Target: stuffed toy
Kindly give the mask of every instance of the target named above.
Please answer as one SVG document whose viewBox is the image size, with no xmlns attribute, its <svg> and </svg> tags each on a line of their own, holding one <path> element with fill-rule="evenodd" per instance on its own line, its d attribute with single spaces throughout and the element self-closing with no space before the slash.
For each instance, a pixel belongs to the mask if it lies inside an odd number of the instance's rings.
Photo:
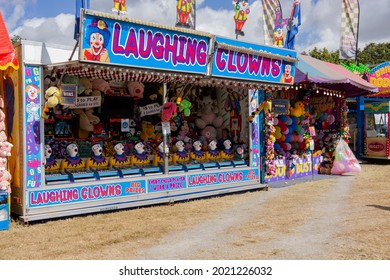
<svg viewBox="0 0 390 280">
<path fill-rule="evenodd" d="M 0 121 L 0 131 L 4 131 L 5 129 L 5 124 L 4 120 L 2 121 Z"/>
<path fill-rule="evenodd" d="M 112 12 L 118 13 L 119 16 L 119 14 L 124 15 L 122 14 L 127 14 L 126 7 L 126 0 L 113 0 L 114 4 L 114 7 L 112 8 Z"/>
<path fill-rule="evenodd" d="M 92 153 L 91 157 L 86 160 L 86 169 L 95 168 L 99 169 L 108 167 L 109 162 L 108 161 L 103 155 L 103 148 L 100 143 L 95 143 L 97 144 L 92 145 L 91 149 Z"/>
<path fill-rule="evenodd" d="M 218 116 L 216 112 L 214 112 L 214 108 L 218 108 L 214 104 L 214 102 L 211 96 L 204 96 L 203 98 L 199 100 L 198 108 L 199 108 L 198 112 L 198 117 L 195 121 L 196 126 L 200 129 L 204 128 L 208 125 L 214 125 L 215 129 L 221 126 L 223 122 L 222 116 Z"/>
<path fill-rule="evenodd" d="M 12 178 L 11 174 L 6 170 L 0 170 L 0 182 L 6 181 L 10 181 Z"/>
<path fill-rule="evenodd" d="M 213 139 L 209 141 L 208 145 L 208 149 L 206 152 L 206 160 L 211 161 L 218 161 L 220 158 L 220 154 L 218 150 L 217 149 L 217 141 L 214 139 Z"/>
<path fill-rule="evenodd" d="M 115 154 L 109 159 L 109 166 L 112 167 L 116 167 L 129 166 L 131 163 L 131 157 L 129 157 L 125 154 L 124 150 L 124 146 L 122 143 L 118 143 L 114 146 L 114 150 Z"/>
<path fill-rule="evenodd" d="M 4 108 L 4 100 L 0 95 L 0 108 Z"/>
<path fill-rule="evenodd" d="M 92 86 L 92 85 L 91 81 L 87 78 L 80 78 L 79 82 L 83 89 L 84 89 L 83 92 L 79 92 L 79 95 L 91 95 L 92 91 L 93 91 Z"/>
<path fill-rule="evenodd" d="M 5 119 L 5 114 L 1 108 L 0 110 L 0 121 L 4 121 Z"/>
<path fill-rule="evenodd" d="M 0 142 L 8 141 L 7 140 L 8 138 L 5 132 L 4 131 L 0 131 Z"/>
<path fill-rule="evenodd" d="M 175 147 L 177 151 L 173 154 L 173 163 L 182 163 L 187 162 L 190 160 L 190 156 L 185 149 L 184 142 L 180 140 L 179 140 L 175 143 Z"/>
<path fill-rule="evenodd" d="M 217 136 L 217 131 L 215 127 L 211 125 L 209 125 L 207 126 L 201 130 L 201 135 L 204 141 L 204 143 L 208 143 L 211 140 L 216 138 Z"/>
<path fill-rule="evenodd" d="M 105 94 L 112 94 L 112 91 L 109 83 L 103 79 L 96 79 L 92 81 L 92 90 L 97 90 L 104 93 Z"/>
<path fill-rule="evenodd" d="M 7 169 L 7 158 L 5 157 L 0 157 L 0 170 L 4 170 Z"/>
<path fill-rule="evenodd" d="M 8 192 L 6 193 L 11 193 L 11 189 L 10 182 L 8 181 L 1 181 L 0 184 L 0 190 L 3 191 Z M 0 219 L 1 221 L 1 217 Z"/>
<path fill-rule="evenodd" d="M 144 147 L 145 147 L 143 143 L 140 141 L 134 145 L 134 149 L 135 151 L 131 156 L 131 161 L 132 165 L 138 166 L 142 166 L 147 165 L 150 163 L 149 155 L 148 154 L 145 150 Z"/>
<path fill-rule="evenodd" d="M 154 126 L 151 122 L 147 121 L 142 121 L 141 124 L 141 131 L 140 138 L 143 140 L 148 140 L 155 139 Z"/>
<path fill-rule="evenodd" d="M 294 105 L 294 107 L 291 107 L 290 110 L 290 115 L 292 116 L 299 117 L 305 114 L 305 106 L 303 102 L 299 101 L 297 101 Z"/>
<path fill-rule="evenodd" d="M 57 87 L 53 87 L 55 86 L 48 88 L 45 92 L 45 96 L 46 102 L 45 100 L 44 108 L 42 111 L 42 116 L 44 119 L 48 119 L 50 116 L 50 111 L 56 106 L 61 103 L 61 98 L 62 94 L 61 90 Z"/>
<path fill-rule="evenodd" d="M 82 139 L 88 138 L 90 134 L 94 129 L 94 125 L 97 125 L 100 121 L 100 119 L 96 116 L 95 116 L 91 113 L 90 109 L 74 109 L 73 112 L 74 114 L 79 115 L 79 124 L 78 137 Z"/>
<path fill-rule="evenodd" d="M 136 101 L 143 98 L 144 96 L 144 89 L 145 87 L 143 83 L 139 82 L 129 82 L 127 85 L 127 86 L 130 96 L 131 97 Z"/>
<path fill-rule="evenodd" d="M 6 141 L 2 142 L 0 142 L 0 156 L 3 157 L 11 156 L 11 149 L 13 148 L 13 144 L 10 143 Z"/>
<path fill-rule="evenodd" d="M 85 168 L 85 162 L 79 155 L 79 149 L 77 144 L 73 143 L 69 143 L 66 147 L 66 152 L 67 154 L 66 158 L 61 161 L 60 168 L 61 171 L 65 171 L 67 169 L 81 169 Z"/>
<path fill-rule="evenodd" d="M 45 149 L 44 153 L 45 157 L 44 162 L 46 172 L 47 171 L 56 171 L 60 169 L 60 163 L 54 158 L 52 149 L 50 145 L 46 144 L 44 148 Z"/>
<path fill-rule="evenodd" d="M 187 117 L 191 115 L 191 113 L 190 109 L 192 105 L 188 100 L 181 100 L 179 104 L 179 111 L 182 112 L 183 112 L 184 116 L 188 116 Z"/>
<path fill-rule="evenodd" d="M 162 110 L 162 122 L 167 122 L 171 120 L 177 113 L 177 105 L 173 102 L 167 102 L 163 105 Z"/>
</svg>

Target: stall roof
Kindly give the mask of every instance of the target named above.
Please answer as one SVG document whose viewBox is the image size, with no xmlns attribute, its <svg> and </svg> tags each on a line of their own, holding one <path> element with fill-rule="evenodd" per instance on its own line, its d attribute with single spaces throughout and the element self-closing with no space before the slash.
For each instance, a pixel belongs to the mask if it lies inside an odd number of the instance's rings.
<svg viewBox="0 0 390 280">
<path fill-rule="evenodd" d="M 1 41 L 0 48 L 0 70 L 6 72 L 4 73 L 8 73 L 19 68 L 19 62 L 18 64 L 17 54 L 13 47 L 7 30 L 1 13 L 0 11 L 0 43 Z"/>
<path fill-rule="evenodd" d="M 283 89 L 287 86 L 283 84 L 278 84 L 261 82 L 257 82 L 245 80 L 225 79 L 209 76 L 190 73 L 164 71 L 160 70 L 152 70 L 140 68 L 122 67 L 124 66 L 98 64 L 94 63 L 90 63 L 85 61 L 74 60 L 69 62 L 51 64 L 44 66 L 46 70 L 53 73 L 55 72 L 58 76 L 65 75 L 76 76 L 94 79 L 100 78 L 109 81 L 132 81 L 147 82 L 170 83 L 196 84 L 200 86 L 206 86 L 237 87 L 251 89 L 262 89 L 279 90 Z"/>
<path fill-rule="evenodd" d="M 324 89 L 346 92 L 345 93 L 347 97 L 352 97 L 363 96 L 377 92 L 378 92 L 378 88 L 372 85 L 365 80 L 354 74 L 340 65 L 322 61 L 312 57 L 304 55 L 298 55 L 298 61 L 296 65 L 295 83 L 313 83 Z"/>
</svg>

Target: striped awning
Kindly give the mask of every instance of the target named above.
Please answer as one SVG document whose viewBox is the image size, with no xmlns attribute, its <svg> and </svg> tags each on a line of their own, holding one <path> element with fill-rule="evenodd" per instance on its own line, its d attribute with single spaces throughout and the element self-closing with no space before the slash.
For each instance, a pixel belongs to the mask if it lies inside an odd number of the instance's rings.
<svg viewBox="0 0 390 280">
<path fill-rule="evenodd" d="M 322 61 L 312 57 L 304 55 L 298 55 L 298 61 L 296 65 L 295 83 L 312 83 L 326 89 L 345 92 L 346 97 L 350 97 L 365 96 L 373 93 L 378 92 L 378 88 L 372 85 L 365 80 L 354 74 L 340 65 Z"/>
</svg>

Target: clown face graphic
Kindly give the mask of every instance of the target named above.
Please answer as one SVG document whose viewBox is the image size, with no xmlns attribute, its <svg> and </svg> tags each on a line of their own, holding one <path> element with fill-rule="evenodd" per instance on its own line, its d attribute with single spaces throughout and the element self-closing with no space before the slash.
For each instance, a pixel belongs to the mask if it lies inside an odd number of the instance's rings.
<svg viewBox="0 0 390 280">
<path fill-rule="evenodd" d="M 92 52 L 95 55 L 99 55 L 102 51 L 104 48 L 104 37 L 102 34 L 98 33 L 92 33 L 90 37 L 90 44 Z"/>
</svg>

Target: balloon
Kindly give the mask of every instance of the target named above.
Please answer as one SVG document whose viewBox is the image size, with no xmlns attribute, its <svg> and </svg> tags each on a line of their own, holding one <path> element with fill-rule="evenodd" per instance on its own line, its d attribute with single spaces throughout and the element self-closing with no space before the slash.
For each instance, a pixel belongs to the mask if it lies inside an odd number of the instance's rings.
<svg viewBox="0 0 390 280">
<path fill-rule="evenodd" d="M 328 129 L 329 128 L 329 124 L 328 121 L 324 120 L 323 122 L 322 120 L 322 129 Z"/>
<path fill-rule="evenodd" d="M 302 135 L 298 135 L 297 138 L 298 138 L 297 141 L 298 142 L 300 143 L 304 141 L 304 139 Z"/>
<path fill-rule="evenodd" d="M 291 118 L 289 117 L 287 117 L 286 123 L 287 125 L 291 125 L 293 122 Z"/>
<path fill-rule="evenodd" d="M 330 125 L 334 123 L 335 122 L 335 118 L 334 115 L 330 114 L 329 116 L 328 114 L 327 120 L 329 124 Z"/>
<path fill-rule="evenodd" d="M 283 123 L 287 122 L 287 118 L 289 118 L 285 115 L 281 115 L 280 117 L 279 115 L 279 120 Z"/>
<path fill-rule="evenodd" d="M 280 140 L 281 138 L 281 142 L 284 142 L 286 140 L 286 136 L 285 135 L 281 135 Z"/>
<path fill-rule="evenodd" d="M 281 131 L 283 134 L 287 135 L 289 133 L 289 129 L 286 127 L 285 129 Z"/>
<path fill-rule="evenodd" d="M 292 146 L 290 143 L 285 143 L 286 147 L 286 150 L 291 150 Z"/>
<path fill-rule="evenodd" d="M 280 150 L 280 148 L 281 148 L 279 143 L 275 143 L 274 146 L 275 151 L 276 150 Z"/>
<path fill-rule="evenodd" d="M 281 135 L 280 130 L 279 132 L 275 132 L 274 136 L 276 139 L 280 139 L 281 137 Z"/>
<path fill-rule="evenodd" d="M 298 122 L 298 118 L 295 116 L 291 116 L 292 122 L 293 124 L 297 124 Z"/>
<path fill-rule="evenodd" d="M 295 123 L 294 122 L 291 126 L 293 131 L 297 131 L 298 127 L 299 126 Z"/>
<path fill-rule="evenodd" d="M 279 119 L 278 118 L 274 118 L 274 126 L 277 126 L 279 122 Z"/>
<path fill-rule="evenodd" d="M 281 131 L 281 127 L 279 126 L 275 126 L 275 133 L 279 132 L 280 134 Z"/>
</svg>

